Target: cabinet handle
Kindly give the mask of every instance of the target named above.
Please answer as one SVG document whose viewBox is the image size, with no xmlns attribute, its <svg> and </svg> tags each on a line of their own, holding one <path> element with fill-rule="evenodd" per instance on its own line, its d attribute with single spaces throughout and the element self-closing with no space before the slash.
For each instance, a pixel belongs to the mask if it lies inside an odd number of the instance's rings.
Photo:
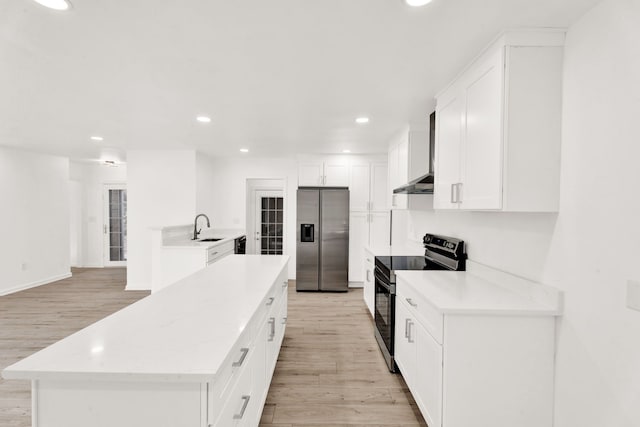
<svg viewBox="0 0 640 427">
<path fill-rule="evenodd" d="M 273 303 L 275 299 L 274 297 L 270 297 L 268 303 L 267 301 L 266 306 L 271 306 Z"/>
<path fill-rule="evenodd" d="M 370 270 L 367 270 L 366 273 L 366 281 L 369 282 L 371 281 L 370 276 Z"/>
<path fill-rule="evenodd" d="M 240 367 L 243 363 L 249 351 L 249 348 L 241 348 L 242 355 L 238 361 L 232 363 L 232 366 L 235 367 Z"/>
<path fill-rule="evenodd" d="M 284 281 L 282 286 L 283 288 L 287 288 L 288 286 L 288 281 Z"/>
<path fill-rule="evenodd" d="M 458 183 L 457 185 L 456 183 L 457 189 L 457 203 L 462 203 L 462 189 L 463 183 Z"/>
<path fill-rule="evenodd" d="M 452 204 L 456 202 L 454 198 L 454 194 L 455 188 L 457 184 L 451 184 L 450 195 L 450 201 Z"/>
<path fill-rule="evenodd" d="M 286 324 L 287 322 L 287 318 L 286 316 L 282 318 L 281 323 L 282 324 Z"/>
<path fill-rule="evenodd" d="M 243 394 L 242 399 L 244 401 L 241 409 L 239 414 L 235 414 L 232 418 L 238 420 L 243 418 L 245 412 L 251 397 L 250 395 L 244 395 Z"/>
<path fill-rule="evenodd" d="M 405 338 L 407 338 L 409 337 L 408 326 L 410 319 L 406 318 L 405 321 Z"/>
<path fill-rule="evenodd" d="M 415 303 L 413 303 L 411 298 L 405 298 L 405 299 L 407 302 L 408 303 L 413 307 L 417 307 L 418 305 Z"/>
<path fill-rule="evenodd" d="M 408 341 L 409 343 L 413 343 L 415 342 L 413 338 L 412 340 L 411 328 L 414 323 L 410 320 L 409 319 L 408 326 Z"/>
<path fill-rule="evenodd" d="M 394 195 L 396 194 L 392 195 L 392 206 L 395 207 L 396 205 L 396 195 Z"/>
<path fill-rule="evenodd" d="M 270 335 L 268 339 L 268 341 L 273 341 L 273 340 L 275 336 L 275 319 L 274 317 L 270 317 L 268 322 L 270 326 L 271 330 Z"/>
<path fill-rule="evenodd" d="M 367 262 L 371 263 L 371 259 L 370 258 L 366 258 Z"/>
</svg>

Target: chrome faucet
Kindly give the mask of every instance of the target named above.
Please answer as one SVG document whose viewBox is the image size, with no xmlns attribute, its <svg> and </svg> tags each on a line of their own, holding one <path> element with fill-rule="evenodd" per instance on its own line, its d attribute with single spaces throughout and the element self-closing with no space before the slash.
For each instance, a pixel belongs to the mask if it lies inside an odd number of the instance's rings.
<svg viewBox="0 0 640 427">
<path fill-rule="evenodd" d="M 193 236 L 192 240 L 196 240 L 202 229 L 198 230 L 197 228 L 197 224 L 198 218 L 202 216 L 206 219 L 207 223 L 207 227 L 210 228 L 210 222 L 208 217 L 204 214 L 198 214 L 195 218 L 194 223 L 194 227 Z"/>
</svg>

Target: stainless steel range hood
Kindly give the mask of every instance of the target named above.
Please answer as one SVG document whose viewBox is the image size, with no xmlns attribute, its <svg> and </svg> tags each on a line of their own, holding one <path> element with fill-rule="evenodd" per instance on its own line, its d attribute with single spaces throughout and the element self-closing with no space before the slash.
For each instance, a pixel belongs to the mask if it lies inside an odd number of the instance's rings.
<svg viewBox="0 0 640 427">
<path fill-rule="evenodd" d="M 434 184 L 434 176 L 431 172 L 418 178 L 404 185 L 393 190 L 393 194 L 433 194 Z"/>
<path fill-rule="evenodd" d="M 393 190 L 393 194 L 433 194 L 434 190 L 434 170 L 435 148 L 435 111 L 430 116 L 429 151 L 428 173 L 417 178 Z"/>
</svg>

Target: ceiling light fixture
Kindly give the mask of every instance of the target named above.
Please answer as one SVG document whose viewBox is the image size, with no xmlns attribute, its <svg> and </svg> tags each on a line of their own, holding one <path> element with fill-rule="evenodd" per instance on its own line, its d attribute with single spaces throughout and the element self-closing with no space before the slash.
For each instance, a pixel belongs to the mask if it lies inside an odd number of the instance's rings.
<svg viewBox="0 0 640 427">
<path fill-rule="evenodd" d="M 342 152 L 346 154 L 352 153 L 351 152 L 351 150 L 347 149 L 342 150 Z"/>
<path fill-rule="evenodd" d="M 248 153 L 249 151 L 249 149 L 245 148 L 241 148 L 239 151 L 243 153 Z"/>
<path fill-rule="evenodd" d="M 62 11 L 70 9 L 71 5 L 69 1 L 65 0 L 35 0 L 37 3 L 48 8 L 56 10 Z"/>
<path fill-rule="evenodd" d="M 211 122 L 211 118 L 206 116 L 197 116 L 196 120 L 199 122 L 203 123 L 207 123 Z"/>
<path fill-rule="evenodd" d="M 369 122 L 369 118 L 367 117 L 360 117 L 356 118 L 355 122 L 359 124 L 365 124 Z"/>
<path fill-rule="evenodd" d="M 104 139 L 103 137 L 99 136 L 91 136 L 90 139 L 94 141 L 103 141 Z"/>
<path fill-rule="evenodd" d="M 405 0 L 406 4 L 410 6 L 417 7 L 423 6 L 431 2 L 433 0 Z"/>
</svg>

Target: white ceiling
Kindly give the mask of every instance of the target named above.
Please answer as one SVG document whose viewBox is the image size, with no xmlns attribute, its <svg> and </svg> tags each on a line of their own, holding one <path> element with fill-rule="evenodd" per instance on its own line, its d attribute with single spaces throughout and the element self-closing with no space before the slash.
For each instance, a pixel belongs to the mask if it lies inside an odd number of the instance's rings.
<svg viewBox="0 0 640 427">
<path fill-rule="evenodd" d="M 423 120 L 434 107 L 433 98 L 475 54 L 505 28 L 538 26 L 567 27 L 595 4 L 598 0 L 435 0 L 424 8 L 410 8 L 400 0 L 76 0 L 69 12 L 54 12 L 28 0 L 1 0 L 0 9 L 0 144 L 83 159 L 123 155 L 128 148 L 193 148 L 213 156 L 236 156 L 240 147 L 250 148 L 250 155 L 279 155 L 295 153 L 331 153 L 349 149 L 355 153 L 384 152 L 389 138 L 406 123 Z M 372 118 L 368 125 L 356 125 L 353 120 L 361 114 Z M 207 125 L 195 121 L 196 114 L 210 115 L 213 121 Z M 105 137 L 103 142 L 89 141 L 91 134 Z"/>
</svg>

